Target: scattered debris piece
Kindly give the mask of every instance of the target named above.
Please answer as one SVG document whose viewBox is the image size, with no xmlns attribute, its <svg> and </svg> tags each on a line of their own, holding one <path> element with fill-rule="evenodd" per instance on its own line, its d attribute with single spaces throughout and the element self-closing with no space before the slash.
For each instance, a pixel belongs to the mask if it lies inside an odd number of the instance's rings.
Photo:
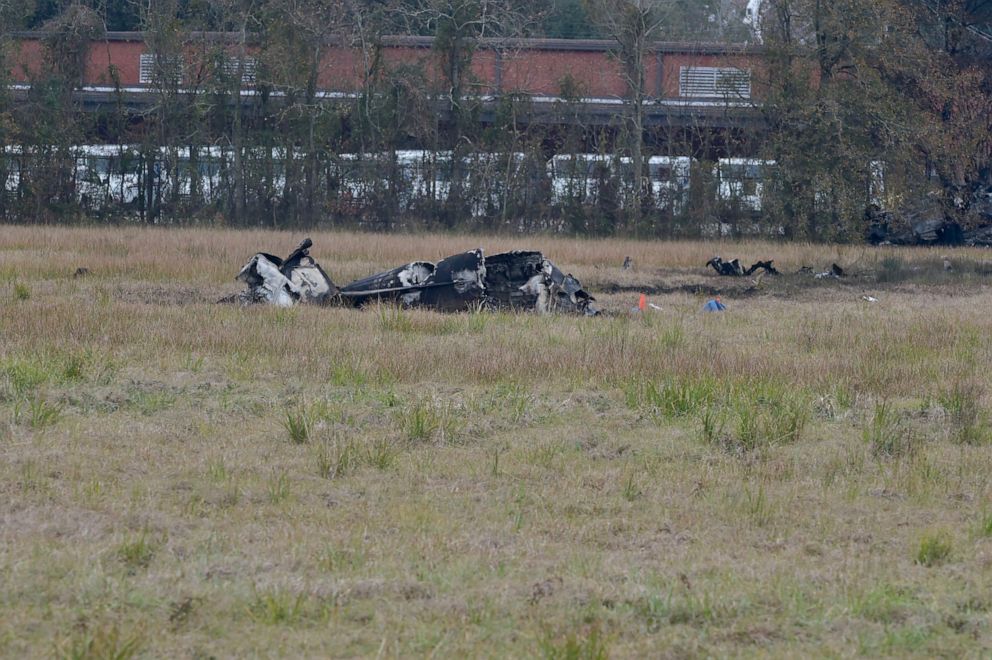
<svg viewBox="0 0 992 660">
<path fill-rule="evenodd" d="M 729 262 L 724 262 L 720 256 L 715 256 L 708 261 L 705 265 L 710 266 L 721 276 L 743 276 L 744 270 L 740 263 L 739 259 L 736 258 Z"/>
<path fill-rule="evenodd" d="M 89 275 L 90 273 L 89 269 L 85 267 L 80 267 L 76 269 L 72 277 L 75 279 Z"/>
<path fill-rule="evenodd" d="M 354 281 L 338 289 L 307 252 L 313 242 L 307 238 L 285 261 L 266 253 L 257 253 L 245 266 L 237 277 L 248 284 L 248 289 L 234 298 L 244 304 L 260 302 L 289 306 L 298 302 L 339 303 L 358 308 L 375 301 L 395 302 L 406 307 L 424 307 L 441 311 L 460 311 L 481 305 L 493 309 L 529 309 L 540 313 L 563 312 L 597 315 L 600 311 L 592 304 L 594 299 L 573 276 L 564 273 L 538 251 L 514 251 L 486 257 L 481 248 L 450 256 L 435 263 L 417 261 Z"/>
<path fill-rule="evenodd" d="M 812 275 L 816 279 L 839 279 L 847 276 L 847 274 L 842 267 L 835 263 L 833 263 L 829 271 L 814 272 L 812 268 L 805 266 L 801 267 L 798 273 L 803 274 Z"/>
<path fill-rule="evenodd" d="M 766 261 L 756 261 L 745 273 L 745 275 L 750 275 L 762 268 L 763 274 L 778 275 L 781 273 L 773 266 L 774 260 L 768 260 Z"/>
<path fill-rule="evenodd" d="M 545 260 L 545 275 L 551 281 L 550 285 L 554 309 L 575 313 L 579 313 L 589 316 L 595 316 L 601 313 L 599 309 L 591 303 L 596 299 L 583 289 L 579 281 L 570 274 L 565 274 L 550 261 Z"/>
<path fill-rule="evenodd" d="M 648 303 L 648 306 L 652 309 L 659 311 L 663 310 L 662 309 L 661 307 L 653 303 Z"/>
<path fill-rule="evenodd" d="M 290 306 L 298 302 L 325 304 L 331 302 L 338 293 L 338 289 L 323 270 L 309 254 L 308 250 L 312 245 L 311 239 L 307 238 L 284 260 L 268 253 L 257 253 L 243 267 L 236 278 L 246 283 L 248 288 L 234 298 L 244 305 L 264 302 L 281 306 Z"/>
<path fill-rule="evenodd" d="M 720 297 L 715 298 L 710 300 L 703 306 L 703 311 L 709 312 L 713 312 L 724 311 L 728 308 L 721 302 Z"/>
<path fill-rule="evenodd" d="M 761 261 L 757 261 L 748 268 L 744 269 L 739 259 L 734 259 L 728 262 L 724 262 L 719 256 L 715 256 L 704 265 L 713 267 L 719 275 L 726 276 L 749 276 L 760 269 L 765 273 L 773 275 L 779 275 L 780 273 L 773 265 L 774 260 Z"/>
<path fill-rule="evenodd" d="M 870 295 L 866 294 L 862 296 L 862 300 L 863 300 L 870 303 L 874 303 L 878 301 L 878 299 Z"/>
<path fill-rule="evenodd" d="M 946 256 L 942 256 L 943 268 L 946 271 L 952 271 L 953 269 L 950 259 Z"/>
<path fill-rule="evenodd" d="M 633 268 L 633 261 L 630 256 L 626 256 L 622 265 L 622 270 L 629 270 Z"/>
</svg>

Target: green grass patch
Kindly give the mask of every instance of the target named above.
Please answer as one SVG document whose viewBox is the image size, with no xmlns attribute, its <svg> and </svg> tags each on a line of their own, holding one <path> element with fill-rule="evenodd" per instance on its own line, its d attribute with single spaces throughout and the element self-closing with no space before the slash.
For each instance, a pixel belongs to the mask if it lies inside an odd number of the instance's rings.
<svg viewBox="0 0 992 660">
<path fill-rule="evenodd" d="M 116 555 L 121 562 L 131 571 L 147 568 L 151 562 L 156 552 L 156 545 L 144 531 L 134 536 L 128 537 L 117 546 Z"/>
<path fill-rule="evenodd" d="M 945 563 L 950 557 L 952 552 L 953 546 L 951 538 L 946 532 L 940 531 L 930 532 L 923 535 L 917 548 L 914 558 L 916 563 L 924 566 L 931 567 Z"/>
<path fill-rule="evenodd" d="M 129 660 L 138 656 L 142 649 L 144 642 L 143 636 L 137 632 L 128 634 L 124 632 L 116 625 L 110 626 L 101 626 L 93 630 L 88 626 L 83 626 L 71 637 L 56 648 L 55 656 L 63 660 Z"/>
<path fill-rule="evenodd" d="M 16 301 L 26 301 L 30 299 L 31 295 L 30 288 L 25 283 L 15 282 L 13 288 L 13 299 Z"/>
<path fill-rule="evenodd" d="M 862 432 L 862 437 L 874 456 L 878 458 L 905 458 L 915 456 L 920 446 L 919 436 L 905 422 L 903 418 L 890 403 L 883 401 L 875 405 L 871 418 Z"/>
<path fill-rule="evenodd" d="M 579 630 L 556 636 L 547 635 L 541 641 L 539 646 L 540 654 L 546 660 L 606 660 L 609 656 L 608 649 L 598 626 L 591 625 Z"/>
<path fill-rule="evenodd" d="M 624 385 L 624 392 L 627 405 L 632 409 L 662 418 L 669 419 L 694 415 L 715 400 L 717 396 L 717 382 L 711 378 L 690 379 L 686 378 L 674 378 L 665 381 L 633 380 Z"/>
</svg>

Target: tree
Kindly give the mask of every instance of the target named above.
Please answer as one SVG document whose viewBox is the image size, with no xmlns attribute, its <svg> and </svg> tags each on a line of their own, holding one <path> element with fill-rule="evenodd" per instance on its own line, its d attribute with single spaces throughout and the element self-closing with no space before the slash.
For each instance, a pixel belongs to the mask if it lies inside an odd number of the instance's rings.
<svg viewBox="0 0 992 660">
<path fill-rule="evenodd" d="M 642 191 L 642 178 L 644 171 L 643 144 L 644 134 L 644 103 L 647 97 L 645 78 L 645 67 L 652 43 L 658 39 L 664 24 L 664 14 L 660 0 L 589 0 L 590 11 L 604 33 L 616 42 L 615 54 L 627 91 L 625 102 L 627 111 L 628 139 L 627 144 L 631 158 L 630 190 L 636 197 L 630 200 L 628 206 L 635 217 L 635 222 L 639 225 L 640 206 L 639 201 Z"/>
<path fill-rule="evenodd" d="M 768 123 L 764 153 L 778 161 L 778 218 L 791 232 L 811 238 L 859 239 L 863 232 L 864 208 L 873 203 L 902 208 L 928 190 L 928 175 L 934 171 L 940 181 L 935 194 L 947 216 L 954 217 L 960 188 L 980 177 L 988 162 L 990 117 L 989 66 L 955 58 L 945 46 L 958 53 L 958 40 L 935 28 L 947 18 L 936 19 L 932 9 L 897 0 L 868 3 L 857 0 L 773 0 L 765 5 L 762 26 L 768 62 L 767 93 L 762 109 Z M 888 174 L 884 200 L 872 196 L 872 174 L 884 167 Z"/>
<path fill-rule="evenodd" d="M 16 125 L 8 92 L 9 58 L 10 50 L 13 46 L 9 39 L 11 32 L 20 28 L 26 19 L 30 10 L 30 0 L 0 0 L 0 148 L 11 144 L 15 141 Z M 6 183 L 12 168 L 11 158 L 5 153 L 0 153 L 0 219 L 6 218 L 10 205 L 10 196 Z"/>
<path fill-rule="evenodd" d="M 474 56 L 484 39 L 508 39 L 523 34 L 527 25 L 537 17 L 527 15 L 521 6 L 510 0 L 417 0 L 416 5 L 403 13 L 410 30 L 427 30 L 433 37 L 433 49 L 437 56 L 442 81 L 445 88 L 439 96 L 447 104 L 449 129 L 447 139 L 451 152 L 449 179 L 451 183 L 444 216 L 446 226 L 450 226 L 465 212 L 464 187 L 464 160 L 476 137 L 474 129 L 477 124 L 473 116 L 478 109 L 477 94 L 471 68 Z"/>
</svg>

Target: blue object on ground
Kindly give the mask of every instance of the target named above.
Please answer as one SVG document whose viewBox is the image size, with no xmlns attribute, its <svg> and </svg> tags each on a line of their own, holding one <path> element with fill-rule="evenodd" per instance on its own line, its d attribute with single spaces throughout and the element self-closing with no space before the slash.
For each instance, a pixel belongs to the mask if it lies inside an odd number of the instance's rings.
<svg viewBox="0 0 992 660">
<path fill-rule="evenodd" d="M 711 312 L 722 311 L 726 310 L 726 307 L 723 303 L 716 299 L 712 299 L 707 302 L 704 306 L 703 311 Z"/>
</svg>

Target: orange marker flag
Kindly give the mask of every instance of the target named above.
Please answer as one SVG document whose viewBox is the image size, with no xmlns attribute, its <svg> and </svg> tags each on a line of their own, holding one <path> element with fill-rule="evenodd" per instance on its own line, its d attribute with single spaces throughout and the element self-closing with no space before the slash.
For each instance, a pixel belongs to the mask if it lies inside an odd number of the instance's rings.
<svg viewBox="0 0 992 660">
<path fill-rule="evenodd" d="M 640 296 L 638 304 L 638 309 L 643 312 L 645 310 L 646 306 L 646 295 L 642 293 Z"/>
</svg>

